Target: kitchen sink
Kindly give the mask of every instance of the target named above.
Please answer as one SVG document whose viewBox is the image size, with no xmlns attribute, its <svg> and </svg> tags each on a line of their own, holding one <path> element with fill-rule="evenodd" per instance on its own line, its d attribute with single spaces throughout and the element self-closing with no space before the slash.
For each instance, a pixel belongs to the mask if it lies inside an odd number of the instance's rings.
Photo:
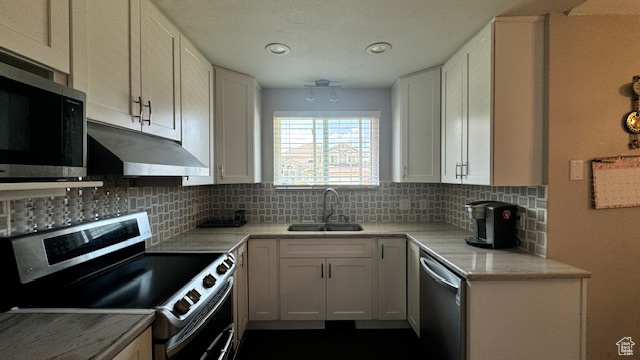
<svg viewBox="0 0 640 360">
<path fill-rule="evenodd" d="M 290 231 L 360 231 L 364 229 L 360 224 L 354 223 L 300 223 L 298 224 L 292 224 L 288 226 L 287 230 Z"/>
</svg>

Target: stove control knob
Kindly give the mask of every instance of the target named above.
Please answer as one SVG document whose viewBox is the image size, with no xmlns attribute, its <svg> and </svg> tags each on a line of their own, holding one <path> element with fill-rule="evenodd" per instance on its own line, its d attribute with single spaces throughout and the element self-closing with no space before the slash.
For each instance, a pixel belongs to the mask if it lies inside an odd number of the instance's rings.
<svg viewBox="0 0 640 360">
<path fill-rule="evenodd" d="M 214 286 L 216 282 L 216 280 L 214 276 L 210 274 L 209 274 L 203 278 L 203 286 L 206 288 L 210 288 Z"/>
<path fill-rule="evenodd" d="M 182 298 L 174 304 L 174 310 L 177 314 L 182 315 L 186 314 L 189 310 L 191 306 L 191 305 L 187 300 L 186 298 Z"/>
<path fill-rule="evenodd" d="M 223 262 L 228 266 L 226 267 L 230 268 L 232 267 L 234 262 L 233 261 L 230 257 Z"/>
<path fill-rule="evenodd" d="M 201 296 L 201 294 L 195 289 L 193 289 L 187 293 L 187 297 L 191 300 L 191 302 L 195 304 L 196 303 L 200 300 Z"/>
<path fill-rule="evenodd" d="M 225 274 L 226 273 L 228 269 L 227 266 L 226 267 L 224 263 L 222 264 L 220 264 L 217 268 L 217 273 L 221 275 Z"/>
</svg>

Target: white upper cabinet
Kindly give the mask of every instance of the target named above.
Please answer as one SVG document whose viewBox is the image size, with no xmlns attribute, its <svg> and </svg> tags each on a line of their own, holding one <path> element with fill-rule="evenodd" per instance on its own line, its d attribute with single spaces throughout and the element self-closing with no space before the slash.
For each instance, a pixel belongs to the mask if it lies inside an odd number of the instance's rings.
<svg viewBox="0 0 640 360">
<path fill-rule="evenodd" d="M 141 0 L 140 39 L 141 53 L 140 57 L 141 95 L 144 113 L 142 123 L 142 131 L 155 135 L 175 140 L 181 140 L 181 131 L 179 107 L 180 101 L 180 57 L 179 32 L 159 10 L 148 0 Z"/>
<path fill-rule="evenodd" d="M 216 183 L 223 184 L 256 183 L 261 182 L 260 127 L 261 103 L 261 88 L 255 79 L 249 76 L 220 68 L 216 68 L 215 113 L 215 133 Z"/>
<path fill-rule="evenodd" d="M 79 0 L 72 3 L 72 66 L 71 81 L 73 86 L 87 93 L 87 118 L 94 120 L 175 140 L 181 140 L 180 111 L 180 56 L 179 31 L 147 0 L 132 0 L 128 2 L 103 0 Z"/>
<path fill-rule="evenodd" d="M 181 37 L 181 103 L 182 146 L 204 164 L 208 166 L 210 171 L 209 176 L 196 176 L 184 177 L 182 182 L 183 186 L 192 185 L 202 185 L 213 184 L 213 90 L 214 72 L 212 66 L 185 37 Z"/>
<path fill-rule="evenodd" d="M 23 57 L 27 58 L 64 73 L 70 73 L 69 51 L 70 47 L 69 34 L 69 0 L 31 0 L 27 1 L 1 0 L 0 5 L 0 47 Z"/>
<path fill-rule="evenodd" d="M 441 158 L 442 182 L 484 185 L 522 186 L 544 184 L 543 146 L 544 19 L 540 17 L 507 17 L 496 18 L 446 62 L 442 69 L 442 153 Z"/>
<path fill-rule="evenodd" d="M 440 67 L 404 77 L 398 80 L 392 88 L 392 111 L 393 115 L 392 124 L 392 181 L 397 182 L 440 183 L 440 84 L 441 78 Z"/>
</svg>

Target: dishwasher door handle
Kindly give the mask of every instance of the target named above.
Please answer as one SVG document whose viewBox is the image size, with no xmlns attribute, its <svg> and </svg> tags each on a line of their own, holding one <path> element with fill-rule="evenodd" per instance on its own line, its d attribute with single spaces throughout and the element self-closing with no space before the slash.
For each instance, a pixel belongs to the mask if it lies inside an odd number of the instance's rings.
<svg viewBox="0 0 640 360">
<path fill-rule="evenodd" d="M 445 287 L 452 292 L 457 293 L 459 289 L 459 287 L 455 285 L 448 281 L 438 274 L 432 269 L 429 266 L 426 258 L 422 257 L 421 256 L 420 261 L 421 267 L 425 270 L 427 274 L 431 276 L 437 283 Z"/>
</svg>

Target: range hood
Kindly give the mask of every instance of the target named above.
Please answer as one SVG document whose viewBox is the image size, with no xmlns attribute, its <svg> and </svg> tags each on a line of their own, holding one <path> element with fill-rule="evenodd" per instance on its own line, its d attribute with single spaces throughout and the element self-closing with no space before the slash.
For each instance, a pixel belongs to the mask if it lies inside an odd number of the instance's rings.
<svg viewBox="0 0 640 360">
<path fill-rule="evenodd" d="M 89 175 L 104 175 L 145 176 L 209 176 L 209 168 L 176 142 L 130 131 L 94 123 L 88 122 L 87 127 L 88 140 L 87 163 Z"/>
</svg>

